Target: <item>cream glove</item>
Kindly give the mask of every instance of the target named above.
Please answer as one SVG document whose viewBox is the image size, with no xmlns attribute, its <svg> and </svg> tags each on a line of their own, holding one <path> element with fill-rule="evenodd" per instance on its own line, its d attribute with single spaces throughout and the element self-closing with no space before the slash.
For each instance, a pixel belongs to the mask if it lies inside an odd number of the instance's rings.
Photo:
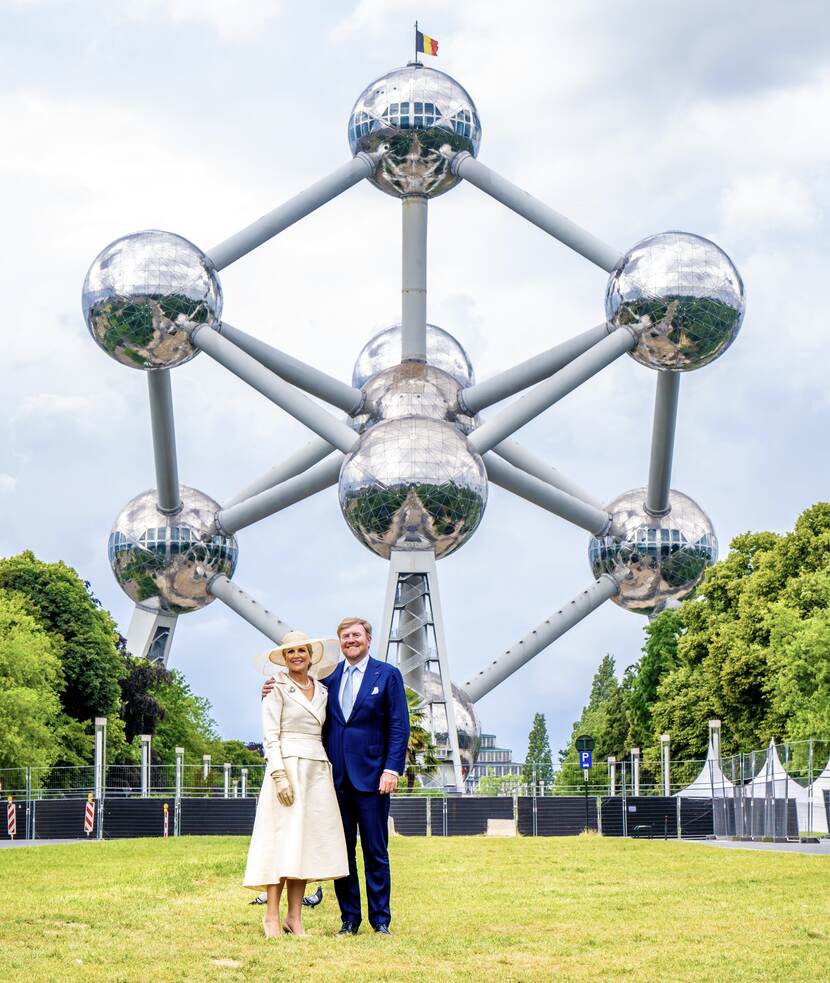
<svg viewBox="0 0 830 983">
<path fill-rule="evenodd" d="M 292 806 L 294 799 L 294 791 L 285 771 L 283 770 L 277 770 L 271 773 L 276 785 L 277 795 L 280 803 L 286 806 Z"/>
</svg>

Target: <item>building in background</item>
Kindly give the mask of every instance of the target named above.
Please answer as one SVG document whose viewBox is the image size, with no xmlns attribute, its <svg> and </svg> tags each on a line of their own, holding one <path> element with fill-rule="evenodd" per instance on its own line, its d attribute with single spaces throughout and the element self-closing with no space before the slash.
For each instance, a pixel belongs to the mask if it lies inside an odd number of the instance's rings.
<svg viewBox="0 0 830 983">
<path fill-rule="evenodd" d="M 521 775 L 523 763 L 514 761 L 512 749 L 498 747 L 496 743 L 496 735 L 482 733 L 480 749 L 476 762 L 471 768 L 466 781 L 467 791 L 474 791 L 478 786 L 481 778 L 486 777 L 500 778 L 510 775 Z"/>
</svg>

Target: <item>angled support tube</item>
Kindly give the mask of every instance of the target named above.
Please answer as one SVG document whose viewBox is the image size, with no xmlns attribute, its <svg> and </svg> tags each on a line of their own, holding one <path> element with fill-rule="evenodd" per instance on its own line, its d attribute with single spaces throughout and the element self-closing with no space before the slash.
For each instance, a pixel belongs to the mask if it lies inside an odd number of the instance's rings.
<svg viewBox="0 0 830 983">
<path fill-rule="evenodd" d="M 606 337 L 608 333 L 608 325 L 604 323 L 482 382 L 463 390 L 459 394 L 459 403 L 472 415 L 553 375 Z"/>
<path fill-rule="evenodd" d="M 626 352 L 636 346 L 638 335 L 637 329 L 628 326 L 615 329 L 604 339 L 548 379 L 542 382 L 519 399 L 485 422 L 469 436 L 470 442 L 480 454 L 494 447 Z"/>
<path fill-rule="evenodd" d="M 466 152 L 461 152 L 454 157 L 452 163 L 453 172 L 489 195 L 606 271 L 612 272 L 624 252 L 603 242 L 576 224 L 493 171 Z"/>
<path fill-rule="evenodd" d="M 327 441 L 319 437 L 314 439 L 270 469 L 235 495 L 227 499 L 222 508 L 228 509 L 237 504 L 304 472 L 334 452 L 335 448 Z"/>
<path fill-rule="evenodd" d="M 207 587 L 208 593 L 217 598 L 242 618 L 274 642 L 279 645 L 287 633 L 292 629 L 251 597 L 233 582 L 223 575 L 216 575 L 209 582 Z"/>
<path fill-rule="evenodd" d="M 359 411 L 364 400 L 363 392 L 249 335 L 226 322 L 222 322 L 218 332 L 261 364 L 288 382 L 307 393 L 317 397 L 351 415 Z"/>
<path fill-rule="evenodd" d="M 337 483 L 342 463 L 342 454 L 338 454 L 326 459 L 297 476 L 264 491 L 229 508 L 224 508 L 216 514 L 215 521 L 218 532 L 230 535 L 315 494 Z"/>
<path fill-rule="evenodd" d="M 508 438 L 495 446 L 492 452 L 520 470 L 582 501 L 599 509 L 605 509 L 601 502 L 535 454 L 512 439 Z"/>
<path fill-rule="evenodd" d="M 360 153 L 351 160 L 297 195 L 210 250 L 207 255 L 217 270 L 222 270 L 312 212 L 373 173 L 376 164 L 368 154 Z"/>
<path fill-rule="evenodd" d="M 467 682 L 461 688 L 473 702 L 480 700 L 497 686 L 618 592 L 618 584 L 611 575 L 604 574 L 592 585 L 521 639 Z"/>
<path fill-rule="evenodd" d="M 402 323 L 401 335 L 402 347 L 402 361 L 426 361 L 427 240 L 428 198 L 422 195 L 407 195 L 402 198 Z"/>
<path fill-rule="evenodd" d="M 226 368 L 325 440 L 345 453 L 349 451 L 358 439 L 357 434 L 348 426 L 286 382 L 268 370 L 213 329 L 198 324 L 191 332 L 190 336 L 195 346 L 205 352 Z"/>
<path fill-rule="evenodd" d="M 655 516 L 666 515 L 670 509 L 669 495 L 680 381 L 680 373 L 668 371 L 659 371 L 657 380 L 649 473 L 645 508 L 648 513 Z"/>
<path fill-rule="evenodd" d="M 580 500 L 523 471 L 513 467 L 493 453 L 488 453 L 483 457 L 489 479 L 495 484 L 547 510 L 596 536 L 603 536 L 608 534 L 611 518 L 608 512 Z"/>
<path fill-rule="evenodd" d="M 174 514 L 180 510 L 181 502 L 177 464 L 176 443 L 170 374 L 168 369 L 146 371 L 148 386 L 158 502 L 158 508 L 163 514 Z"/>
</svg>

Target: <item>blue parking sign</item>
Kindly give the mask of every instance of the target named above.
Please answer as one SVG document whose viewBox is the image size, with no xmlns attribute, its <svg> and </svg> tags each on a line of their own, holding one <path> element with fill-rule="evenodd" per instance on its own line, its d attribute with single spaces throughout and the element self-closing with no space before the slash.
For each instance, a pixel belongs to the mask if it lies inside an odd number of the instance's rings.
<svg viewBox="0 0 830 983">
<path fill-rule="evenodd" d="M 592 751 L 588 750 L 581 750 L 579 753 L 579 767 L 583 769 L 590 769 L 592 766 Z"/>
</svg>

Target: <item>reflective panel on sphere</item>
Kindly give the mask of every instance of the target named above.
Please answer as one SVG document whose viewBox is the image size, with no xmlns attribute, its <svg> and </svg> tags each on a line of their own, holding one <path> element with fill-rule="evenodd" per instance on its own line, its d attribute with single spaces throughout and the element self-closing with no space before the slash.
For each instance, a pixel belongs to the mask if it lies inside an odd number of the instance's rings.
<svg viewBox="0 0 830 983">
<path fill-rule="evenodd" d="M 351 114 L 348 131 L 352 155 L 362 152 L 382 155 L 370 180 L 380 189 L 392 195 L 421 194 L 433 197 L 444 193 L 461 180 L 452 173 L 450 162 L 455 153 L 465 151 L 477 157 L 481 136 L 481 127 L 476 108 L 468 93 L 459 83 L 441 71 L 421 65 L 412 64 L 392 71 L 371 83 L 357 100 Z"/>
<path fill-rule="evenodd" d="M 426 341 L 426 351 L 427 363 L 440 369 L 452 376 L 462 388 L 474 385 L 475 377 L 471 362 L 463 346 L 449 333 L 436 325 L 427 324 Z M 401 363 L 402 347 L 400 324 L 395 324 L 381 330 L 368 341 L 358 356 L 353 370 L 352 385 L 359 388 L 380 371 Z"/>
<path fill-rule="evenodd" d="M 110 564 L 117 581 L 128 596 L 138 604 L 156 597 L 162 610 L 179 614 L 205 607 L 214 599 L 207 591 L 208 580 L 217 573 L 232 577 L 237 561 L 237 542 L 234 536 L 212 535 L 204 541 L 213 528 L 214 518 L 220 506 L 207 495 L 186 486 L 181 486 L 182 509 L 174 515 L 165 515 L 158 510 L 156 489 L 145 491 L 129 502 L 116 518 L 109 538 L 108 551 Z"/>
<path fill-rule="evenodd" d="M 613 327 L 637 323 L 646 318 L 646 327 L 631 354 L 638 362 L 651 368 L 679 371 L 693 370 L 714 361 L 732 344 L 740 329 L 745 309 L 744 288 L 740 275 L 730 259 L 717 245 L 700 236 L 673 231 L 646 238 L 631 249 L 612 273 L 608 282 L 605 301 L 607 319 Z"/>
<path fill-rule="evenodd" d="M 670 491 L 670 512 L 662 517 L 649 516 L 644 507 L 646 488 L 638 488 L 622 494 L 606 507 L 612 518 L 612 528 L 620 532 L 620 538 L 609 536 L 591 538 L 589 545 L 589 560 L 595 578 L 605 573 L 617 575 L 621 591 L 612 599 L 623 608 L 650 615 L 671 599 L 679 601 L 688 596 L 701 579 L 706 569 L 717 561 L 718 543 L 710 520 L 704 511 L 689 497 L 674 490 Z"/>
<path fill-rule="evenodd" d="M 360 433 L 382 421 L 409 416 L 421 416 L 449 422 L 467 435 L 476 425 L 476 419 L 458 410 L 459 383 L 445 372 L 425 363 L 405 362 L 384 370 L 371 378 L 363 387 L 367 412 L 354 416 L 352 426 Z"/>
<path fill-rule="evenodd" d="M 462 690 L 452 683 L 454 712 L 462 769 L 466 777 L 478 757 L 481 740 L 481 727 L 473 704 Z M 440 676 L 436 673 L 426 671 L 424 675 L 424 698 L 426 703 L 430 704 L 431 720 L 428 712 L 425 716 L 424 725 L 431 730 L 438 752 L 438 757 L 448 760 L 450 756 L 447 718 Z"/>
<path fill-rule="evenodd" d="M 84 283 L 82 301 L 84 316 L 93 338 L 104 351 L 121 364 L 142 369 L 172 368 L 191 359 L 198 351 L 191 343 L 186 329 L 202 323 L 212 327 L 220 322 L 222 309 L 222 291 L 214 270 L 204 254 L 193 244 L 178 235 L 156 230 L 148 230 L 118 239 L 101 252 L 91 266 Z"/>
<path fill-rule="evenodd" d="M 391 549 L 434 550 L 436 557 L 446 556 L 467 541 L 478 526 L 486 506 L 488 487 L 482 458 L 470 448 L 465 437 L 450 424 L 418 417 L 407 417 L 379 423 L 366 432 L 355 450 L 346 457 L 340 474 L 339 499 L 343 514 L 354 535 L 371 550 L 387 559 Z"/>
</svg>

